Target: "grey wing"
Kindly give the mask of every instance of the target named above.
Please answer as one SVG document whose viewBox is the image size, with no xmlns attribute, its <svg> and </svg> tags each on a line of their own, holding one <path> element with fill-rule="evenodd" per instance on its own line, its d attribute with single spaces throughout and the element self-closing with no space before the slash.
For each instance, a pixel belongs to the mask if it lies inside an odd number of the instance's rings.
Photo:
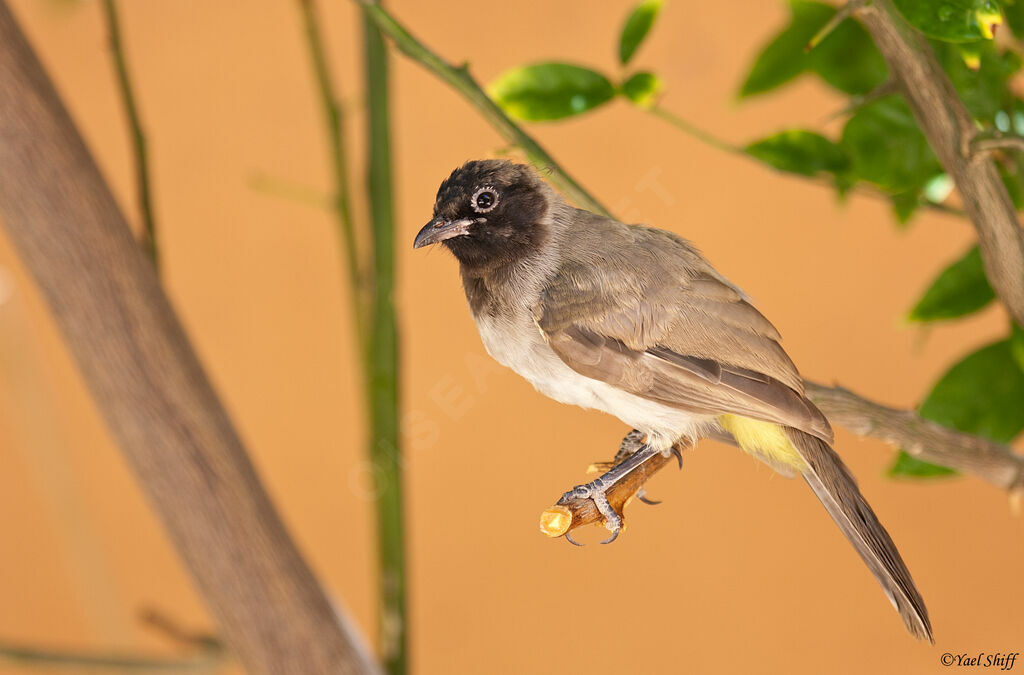
<svg viewBox="0 0 1024 675">
<path fill-rule="evenodd" d="M 665 405 L 704 415 L 734 414 L 793 427 L 832 443 L 832 432 L 825 417 L 803 396 L 803 383 L 793 363 L 779 344 L 780 336 L 772 324 L 686 242 L 664 231 L 613 223 L 578 233 L 579 245 L 544 289 L 533 315 L 548 344 L 568 366 L 579 373 Z M 602 259 L 588 257 L 594 251 L 604 251 Z"/>
</svg>

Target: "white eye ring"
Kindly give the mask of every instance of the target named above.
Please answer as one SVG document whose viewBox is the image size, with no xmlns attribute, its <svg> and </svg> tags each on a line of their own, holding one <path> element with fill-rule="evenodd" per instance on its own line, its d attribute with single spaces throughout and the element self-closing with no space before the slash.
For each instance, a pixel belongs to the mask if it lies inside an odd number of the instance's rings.
<svg viewBox="0 0 1024 675">
<path fill-rule="evenodd" d="M 470 200 L 471 206 L 476 213 L 487 213 L 493 210 L 498 203 L 499 199 L 496 189 L 492 186 L 487 185 L 480 188 L 474 192 Z M 477 203 L 478 198 L 485 193 L 489 193 L 493 196 L 493 200 L 491 204 L 485 208 L 479 207 Z"/>
</svg>

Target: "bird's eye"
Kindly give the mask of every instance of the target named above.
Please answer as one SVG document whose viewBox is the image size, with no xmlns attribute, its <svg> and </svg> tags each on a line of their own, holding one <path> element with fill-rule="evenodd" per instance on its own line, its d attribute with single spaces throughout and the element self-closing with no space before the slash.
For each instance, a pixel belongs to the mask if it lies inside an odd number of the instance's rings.
<svg viewBox="0 0 1024 675">
<path fill-rule="evenodd" d="M 498 199 L 497 191 L 492 187 L 487 187 L 479 188 L 473 195 L 471 199 L 471 205 L 474 211 L 478 213 L 486 213 L 492 210 L 497 205 Z"/>
</svg>

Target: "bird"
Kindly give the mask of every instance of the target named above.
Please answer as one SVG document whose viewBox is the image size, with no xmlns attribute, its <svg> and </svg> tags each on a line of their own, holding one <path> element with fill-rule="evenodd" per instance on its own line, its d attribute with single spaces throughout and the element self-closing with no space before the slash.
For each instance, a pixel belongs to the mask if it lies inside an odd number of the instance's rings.
<svg viewBox="0 0 1024 675">
<path fill-rule="evenodd" d="M 721 275 L 689 241 L 667 230 L 621 222 L 571 205 L 530 166 L 502 159 L 465 161 L 439 185 L 430 221 L 415 235 L 414 248 L 440 244 L 456 257 L 469 308 L 485 348 L 492 357 L 530 382 L 538 391 L 559 402 L 604 411 L 633 427 L 643 441 L 631 456 L 597 480 L 574 489 L 573 495 L 593 499 L 615 537 L 622 525 L 604 495 L 628 468 L 657 453 L 670 454 L 676 442 L 723 436 L 786 476 L 801 475 L 879 582 L 913 637 L 934 643 L 928 611 L 894 543 L 859 490 L 856 480 L 834 449 L 833 431 L 826 417 L 805 395 L 804 381 L 782 346 L 780 334 L 740 288 Z"/>
</svg>

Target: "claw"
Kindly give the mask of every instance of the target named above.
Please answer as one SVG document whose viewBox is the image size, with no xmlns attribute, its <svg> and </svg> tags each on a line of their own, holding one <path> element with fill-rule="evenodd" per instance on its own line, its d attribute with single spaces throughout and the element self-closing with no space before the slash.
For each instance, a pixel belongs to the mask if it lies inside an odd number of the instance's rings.
<svg viewBox="0 0 1024 675">
<path fill-rule="evenodd" d="M 648 498 L 642 494 L 637 494 L 636 498 L 643 503 L 649 505 L 657 505 L 663 502 L 660 500 L 652 500 Z"/>
<path fill-rule="evenodd" d="M 562 536 L 570 543 L 575 546 L 583 548 L 584 544 L 580 543 L 573 539 L 570 532 L 567 532 Z"/>
<path fill-rule="evenodd" d="M 609 544 L 616 540 L 622 528 L 617 528 L 612 531 L 611 536 L 607 539 L 602 541 L 601 544 Z"/>
<path fill-rule="evenodd" d="M 681 470 L 683 466 L 683 460 L 681 452 L 677 446 L 673 445 L 671 449 L 672 454 L 676 457 L 678 464 L 679 469 Z"/>
</svg>

